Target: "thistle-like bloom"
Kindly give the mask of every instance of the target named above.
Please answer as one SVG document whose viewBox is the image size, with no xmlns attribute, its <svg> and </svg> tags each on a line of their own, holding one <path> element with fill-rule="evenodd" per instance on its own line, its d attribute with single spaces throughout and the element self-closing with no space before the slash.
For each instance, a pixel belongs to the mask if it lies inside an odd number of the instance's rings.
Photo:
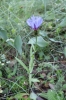
<svg viewBox="0 0 66 100">
<path fill-rule="evenodd" d="M 36 16 L 32 16 L 31 18 L 27 19 L 27 23 L 33 30 L 37 30 L 41 25 L 43 21 L 44 20 L 40 17 Z"/>
</svg>

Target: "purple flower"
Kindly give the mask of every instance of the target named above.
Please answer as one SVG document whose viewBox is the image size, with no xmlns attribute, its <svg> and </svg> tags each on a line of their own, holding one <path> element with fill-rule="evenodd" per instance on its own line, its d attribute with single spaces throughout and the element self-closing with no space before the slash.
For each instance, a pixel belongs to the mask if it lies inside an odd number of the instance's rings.
<svg viewBox="0 0 66 100">
<path fill-rule="evenodd" d="M 40 17 L 36 16 L 33 15 L 31 18 L 27 19 L 27 23 L 32 29 L 37 30 L 41 25 L 43 21 L 44 20 Z"/>
</svg>

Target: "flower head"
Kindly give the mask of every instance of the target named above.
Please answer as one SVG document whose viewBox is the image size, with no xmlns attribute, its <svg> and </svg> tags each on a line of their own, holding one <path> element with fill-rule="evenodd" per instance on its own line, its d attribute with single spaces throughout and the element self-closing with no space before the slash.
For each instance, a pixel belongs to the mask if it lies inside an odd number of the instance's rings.
<svg viewBox="0 0 66 100">
<path fill-rule="evenodd" d="M 40 17 L 36 16 L 32 16 L 31 18 L 27 19 L 27 23 L 32 29 L 37 30 L 41 25 L 43 21 L 44 20 Z"/>
</svg>

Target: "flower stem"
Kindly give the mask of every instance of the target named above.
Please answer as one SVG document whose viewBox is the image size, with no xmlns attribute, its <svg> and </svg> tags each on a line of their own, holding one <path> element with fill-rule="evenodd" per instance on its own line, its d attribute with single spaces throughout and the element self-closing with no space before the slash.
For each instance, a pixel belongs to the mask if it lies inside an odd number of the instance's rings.
<svg viewBox="0 0 66 100">
<path fill-rule="evenodd" d="M 35 32 L 36 42 L 36 48 L 37 46 L 37 39 L 38 31 L 37 30 L 33 31 Z"/>
</svg>

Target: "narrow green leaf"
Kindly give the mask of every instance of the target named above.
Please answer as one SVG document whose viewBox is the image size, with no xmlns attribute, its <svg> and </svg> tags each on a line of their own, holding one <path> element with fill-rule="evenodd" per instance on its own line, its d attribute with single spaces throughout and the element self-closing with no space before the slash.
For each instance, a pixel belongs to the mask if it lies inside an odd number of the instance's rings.
<svg viewBox="0 0 66 100">
<path fill-rule="evenodd" d="M 31 81 L 34 82 L 41 82 L 36 78 L 32 78 Z"/>
<path fill-rule="evenodd" d="M 25 93 L 19 93 L 14 96 L 14 97 L 20 100 L 22 100 L 23 96 L 27 96 L 25 95 L 29 96 L 29 94 Z"/>
<path fill-rule="evenodd" d="M 27 93 L 18 93 L 14 96 L 9 97 L 9 99 L 7 100 L 13 100 L 14 98 L 18 100 L 22 100 L 24 95 L 25 97 L 26 95 L 29 96 L 29 94 Z"/>
<path fill-rule="evenodd" d="M 49 38 L 50 41 L 57 43 L 64 43 L 62 41 L 58 41 L 52 38 Z"/>
<path fill-rule="evenodd" d="M 19 59 L 16 57 L 15 58 L 24 69 L 28 72 L 29 72 L 29 70 L 27 66 Z"/>
</svg>

